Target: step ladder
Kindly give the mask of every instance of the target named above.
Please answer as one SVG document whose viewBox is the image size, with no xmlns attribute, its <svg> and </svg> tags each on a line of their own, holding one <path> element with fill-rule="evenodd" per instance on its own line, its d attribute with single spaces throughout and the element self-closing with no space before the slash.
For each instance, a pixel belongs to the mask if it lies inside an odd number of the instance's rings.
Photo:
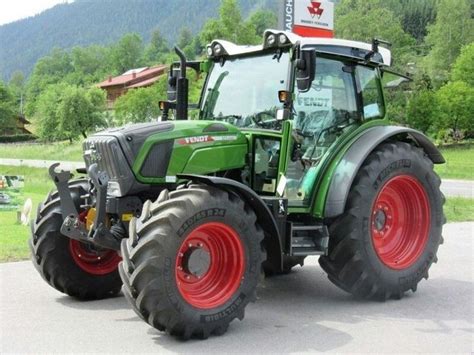
<svg viewBox="0 0 474 355">
<path fill-rule="evenodd" d="M 326 226 L 321 224 L 319 225 L 299 225 L 292 222 L 288 222 L 289 233 L 290 237 L 290 255 L 295 256 L 323 255 L 327 255 L 329 236 L 329 234 Z"/>
</svg>

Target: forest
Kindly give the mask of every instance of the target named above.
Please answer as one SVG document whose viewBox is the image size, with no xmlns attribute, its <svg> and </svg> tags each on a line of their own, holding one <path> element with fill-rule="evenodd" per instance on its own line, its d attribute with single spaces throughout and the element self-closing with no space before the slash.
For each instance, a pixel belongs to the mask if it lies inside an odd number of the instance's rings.
<svg viewBox="0 0 474 355">
<path fill-rule="evenodd" d="M 158 101 L 166 96 L 166 81 L 161 79 L 150 88 L 132 90 L 117 100 L 114 112 L 105 111 L 105 94 L 93 85 L 112 75 L 118 75 L 131 68 L 170 63 L 177 59 L 171 50 L 175 44 L 184 49 L 189 58 L 203 58 L 205 45 L 215 38 L 227 39 L 239 44 L 255 44 L 261 42 L 264 29 L 277 27 L 276 2 L 262 2 L 222 0 L 212 17 L 190 15 L 194 21 L 182 21 L 183 25 L 178 32 L 157 19 L 140 29 L 129 27 L 118 39 L 106 30 L 94 44 L 56 47 L 35 62 L 32 72 L 15 70 L 5 82 L 0 81 L 0 125 L 22 110 L 32 123 L 39 138 L 46 141 L 73 140 L 101 128 L 131 122 L 150 121 L 159 115 Z M 398 88 L 387 90 L 388 118 L 395 123 L 412 127 L 425 132 L 440 143 L 453 142 L 474 137 L 474 70 L 474 6 L 471 0 L 341 0 L 336 2 L 335 37 L 369 42 L 375 37 L 391 42 L 394 59 L 394 69 L 413 78 L 412 82 L 404 83 Z M 197 102 L 202 78 L 192 79 L 190 98 Z M 177 10 L 183 1 L 165 3 Z M 187 14 L 173 12 L 175 17 L 171 24 Z M 131 23 L 143 20 L 130 17 Z M 120 0 L 133 7 L 134 2 Z M 196 7 L 208 1 L 196 1 Z M 88 0 L 77 0 L 78 5 Z M 82 38 L 83 32 L 74 34 Z"/>
<path fill-rule="evenodd" d="M 68 50 L 76 46 L 88 46 L 93 44 L 104 45 L 109 45 L 119 40 L 124 34 L 132 32 L 139 34 L 147 43 L 151 38 L 153 30 L 159 29 L 168 42 L 175 43 L 181 27 L 187 27 L 193 34 L 197 34 L 205 22 L 210 18 L 217 16 L 220 0 L 83 0 L 76 0 L 71 3 L 60 4 L 33 17 L 0 26 L 0 42 L 2 46 L 0 53 L 0 77 L 7 81 L 16 70 L 21 70 L 25 75 L 29 75 L 38 59 L 50 53 L 53 48 L 57 47 Z M 255 10 L 264 7 L 268 9 L 276 10 L 277 0 L 238 0 L 244 16 Z"/>
</svg>

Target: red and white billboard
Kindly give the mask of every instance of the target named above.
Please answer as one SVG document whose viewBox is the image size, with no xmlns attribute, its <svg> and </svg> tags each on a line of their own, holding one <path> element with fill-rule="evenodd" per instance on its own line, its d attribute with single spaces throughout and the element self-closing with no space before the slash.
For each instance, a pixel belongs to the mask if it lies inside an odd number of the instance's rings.
<svg viewBox="0 0 474 355">
<path fill-rule="evenodd" d="M 334 31 L 334 3 L 327 1 L 299 0 L 282 0 L 281 21 L 281 27 L 285 30 L 290 30 L 299 35 L 307 37 L 325 37 L 332 38 Z"/>
</svg>

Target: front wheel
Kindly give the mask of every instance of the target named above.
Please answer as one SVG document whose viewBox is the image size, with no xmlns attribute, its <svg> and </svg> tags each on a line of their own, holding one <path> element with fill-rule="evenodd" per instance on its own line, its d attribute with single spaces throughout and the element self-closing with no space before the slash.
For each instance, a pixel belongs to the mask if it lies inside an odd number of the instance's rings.
<svg viewBox="0 0 474 355">
<path fill-rule="evenodd" d="M 29 243 L 33 264 L 47 283 L 54 288 L 73 297 L 86 300 L 107 298 L 116 295 L 121 290 L 121 282 L 118 272 L 118 264 L 121 259 L 116 251 L 96 247 L 90 244 L 77 241 L 62 235 L 60 231 L 63 221 L 59 196 L 57 191 L 53 191 L 39 206 L 36 219 L 32 223 L 32 233 Z M 84 180 L 77 180 L 69 183 L 69 188 L 77 209 L 85 202 L 80 198 L 88 191 L 88 183 Z"/>
<path fill-rule="evenodd" d="M 433 164 L 424 154 L 422 150 L 407 143 L 384 143 L 371 153 L 359 171 L 350 190 L 345 212 L 330 227 L 329 255 L 320 258 L 320 264 L 332 282 L 344 290 L 362 298 L 371 298 L 384 300 L 388 298 L 401 298 L 407 290 L 415 291 L 422 278 L 428 278 L 428 271 L 432 263 L 437 261 L 436 253 L 442 240 L 442 226 L 445 221 L 443 210 L 444 197 L 439 188 L 441 181 L 433 170 Z"/>
<path fill-rule="evenodd" d="M 186 339 L 190 337 L 206 338 L 211 334 L 221 334 L 226 331 L 230 322 L 235 318 L 243 319 L 245 306 L 256 299 L 256 287 L 260 277 L 264 254 L 262 246 L 263 232 L 257 223 L 256 215 L 238 196 L 215 188 L 194 185 L 170 193 L 164 191 L 155 203 L 147 202 L 144 206 L 140 219 L 131 220 L 130 229 L 130 239 L 122 241 L 123 260 L 119 268 L 124 285 L 123 291 L 136 313 L 143 319 L 156 328 Z"/>
</svg>

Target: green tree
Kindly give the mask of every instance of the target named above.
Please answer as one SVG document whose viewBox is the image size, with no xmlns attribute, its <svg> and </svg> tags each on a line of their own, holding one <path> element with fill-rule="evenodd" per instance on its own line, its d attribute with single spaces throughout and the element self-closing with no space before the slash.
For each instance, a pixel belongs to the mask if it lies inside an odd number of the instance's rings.
<svg viewBox="0 0 474 355">
<path fill-rule="evenodd" d="M 201 43 L 204 47 L 206 45 L 215 39 L 224 39 L 239 44 L 250 44 L 257 43 L 261 39 L 256 36 L 256 29 L 254 24 L 248 21 L 244 22 L 238 4 L 236 0 L 222 0 L 218 19 L 211 19 L 205 24 L 200 34 Z"/>
<path fill-rule="evenodd" d="M 435 94 L 431 91 L 427 90 L 423 90 L 414 94 L 412 98 L 409 100 L 406 112 L 407 120 L 408 125 L 425 133 L 427 133 L 433 128 L 432 123 L 436 114 L 436 98 Z"/>
<path fill-rule="evenodd" d="M 105 95 L 97 89 L 92 89 L 89 92 L 83 88 L 72 86 L 67 86 L 61 95 L 61 98 L 56 111 L 60 132 L 71 141 L 81 134 L 86 139 L 87 133 L 97 128 L 105 125 L 102 115 L 105 105 Z"/>
<path fill-rule="evenodd" d="M 2 81 L 0 81 L 0 126 L 3 127 L 9 125 L 13 122 L 16 111 L 15 99 L 12 93 L 7 85 Z"/>
<path fill-rule="evenodd" d="M 453 138 L 457 140 L 462 139 L 465 132 L 474 131 L 474 125 L 473 115 L 474 109 L 474 87 L 470 86 L 466 83 L 461 81 L 457 81 L 453 82 L 450 82 L 439 89 L 436 94 L 436 100 L 438 104 L 438 115 L 435 123 L 438 130 L 451 130 Z"/>
<path fill-rule="evenodd" d="M 454 2 L 451 0 L 439 0 L 437 7 L 437 17 L 435 23 L 429 27 L 426 39 L 426 43 L 430 45 L 431 49 L 425 61 L 428 71 L 436 87 L 438 87 L 448 80 L 451 67 L 458 56 L 463 45 L 470 43 L 474 40 L 474 20 L 472 17 L 472 0 L 457 0 Z"/>
<path fill-rule="evenodd" d="M 470 86 L 474 87 L 474 42 L 470 44 L 465 46 L 461 49 L 461 53 L 454 63 L 451 78 L 454 81 L 463 81 L 470 85 Z"/>
<path fill-rule="evenodd" d="M 422 43 L 427 33 L 427 29 L 429 24 L 433 23 L 436 17 L 436 0 L 386 0 L 382 3 L 395 14 L 400 20 L 404 31 L 414 37 L 420 45 Z"/>
<path fill-rule="evenodd" d="M 99 82 L 110 73 L 110 49 L 102 46 L 95 45 L 87 47 L 75 47 L 71 50 L 70 55 L 71 64 L 73 68 L 72 72 L 67 75 L 63 80 L 69 83 L 69 84 L 83 86 L 90 85 Z"/>
<path fill-rule="evenodd" d="M 130 33 L 123 36 L 112 48 L 112 65 L 114 69 L 117 73 L 122 73 L 134 68 L 140 67 L 143 64 L 142 59 L 144 50 L 142 40 L 138 34 Z"/>
<path fill-rule="evenodd" d="M 51 85 L 44 89 L 37 98 L 36 103 L 36 107 L 34 119 L 37 126 L 37 133 L 40 138 L 45 141 L 51 141 L 64 139 L 68 138 L 58 129 L 59 125 L 59 121 L 57 113 L 57 108 L 61 101 L 61 95 L 68 85 L 64 84 L 58 84 L 56 85 Z"/>
<path fill-rule="evenodd" d="M 158 117 L 160 113 L 159 104 L 159 99 L 157 96 L 157 89 L 155 85 L 160 86 L 160 82 L 149 88 L 142 88 L 131 90 L 117 99 L 114 106 L 115 110 L 115 114 L 120 124 L 142 122 L 146 122 Z M 166 76 L 162 76 L 164 77 L 160 80 L 162 85 L 166 82 Z"/>
<path fill-rule="evenodd" d="M 371 42 L 373 38 L 378 38 L 386 40 L 393 44 L 392 50 L 395 60 L 395 64 L 402 68 L 406 66 L 406 64 L 413 55 L 413 48 L 415 41 L 412 37 L 403 31 L 400 20 L 392 11 L 385 7 L 382 0 L 342 0 L 340 4 L 336 8 L 335 23 L 336 37 L 367 42 Z"/>
<path fill-rule="evenodd" d="M 263 34 L 266 29 L 275 28 L 277 27 L 278 20 L 276 15 L 274 12 L 267 10 L 261 9 L 252 13 L 248 21 L 250 23 L 255 27 L 256 35 L 262 38 Z"/>
<path fill-rule="evenodd" d="M 74 71 L 74 68 L 71 61 L 69 52 L 56 48 L 49 55 L 40 59 L 36 64 L 28 82 L 26 90 L 26 94 L 28 98 L 26 109 L 27 115 L 32 116 L 35 114 L 36 108 L 36 101 L 38 97 L 49 85 L 58 83 L 63 81 L 68 75 Z"/>
<path fill-rule="evenodd" d="M 184 48 L 191 44 L 193 39 L 193 36 L 191 32 L 187 27 L 183 27 L 180 32 L 177 43 L 177 46 L 181 48 Z"/>
<path fill-rule="evenodd" d="M 11 77 L 8 85 L 14 98 L 15 103 L 16 107 L 16 112 L 23 113 L 24 104 L 25 96 L 25 89 L 26 81 L 23 72 L 19 71 L 15 71 Z"/>
<path fill-rule="evenodd" d="M 144 55 L 147 63 L 153 65 L 162 62 L 164 57 L 168 54 L 170 50 L 168 44 L 166 40 L 158 29 L 156 29 L 152 32 L 150 44 L 146 47 Z"/>
</svg>

